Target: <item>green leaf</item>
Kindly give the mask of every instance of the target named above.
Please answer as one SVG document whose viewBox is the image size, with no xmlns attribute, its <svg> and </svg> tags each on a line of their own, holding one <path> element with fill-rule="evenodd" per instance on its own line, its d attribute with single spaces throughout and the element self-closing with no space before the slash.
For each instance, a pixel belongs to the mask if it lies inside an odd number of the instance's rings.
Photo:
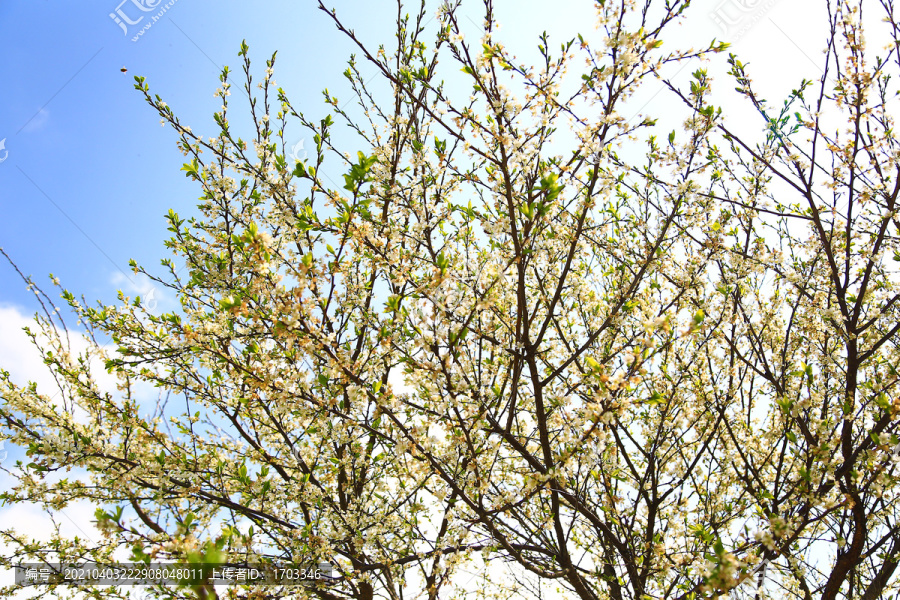
<svg viewBox="0 0 900 600">
<path fill-rule="evenodd" d="M 186 177 L 192 177 L 199 178 L 199 161 L 194 157 L 190 163 L 185 163 L 180 170 L 186 172 Z"/>
<path fill-rule="evenodd" d="M 445 273 L 450 264 L 450 260 L 446 257 L 443 251 L 441 251 L 436 258 L 436 264 L 441 272 L 441 273 Z"/>
</svg>

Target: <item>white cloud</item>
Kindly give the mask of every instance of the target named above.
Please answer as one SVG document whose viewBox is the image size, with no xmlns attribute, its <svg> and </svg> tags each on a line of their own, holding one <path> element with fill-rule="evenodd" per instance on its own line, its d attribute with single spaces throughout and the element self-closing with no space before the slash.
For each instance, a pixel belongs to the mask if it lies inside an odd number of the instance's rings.
<svg viewBox="0 0 900 600">
<path fill-rule="evenodd" d="M 48 515 L 39 505 L 32 503 L 16 504 L 0 510 L 0 530 L 14 529 L 18 532 L 36 541 L 46 542 L 50 540 L 57 528 L 63 537 L 72 538 L 76 536 L 93 540 L 100 540 L 100 534 L 92 523 L 95 507 L 87 502 L 74 503 L 52 515 Z M 16 579 L 13 569 L 1 569 L 0 574 L 0 586 L 12 585 Z M 18 590 L 9 597 L 15 600 L 22 600 L 37 596 L 38 591 Z M 12 548 L 7 544 L 0 544 L 0 553 L 5 554 Z"/>
<path fill-rule="evenodd" d="M 28 315 L 16 306 L 0 306 L 0 367 L 10 373 L 10 379 L 19 386 L 23 386 L 30 382 L 35 382 L 40 393 L 56 398 L 59 394 L 59 388 L 49 368 L 45 365 L 38 349 L 30 337 L 23 329 L 27 327 L 36 335 L 39 343 L 44 344 L 46 340 L 32 314 Z M 113 393 L 116 391 L 116 378 L 105 370 L 102 363 L 96 358 L 90 363 L 94 380 L 101 391 Z M 71 351 L 74 355 L 83 354 L 92 343 L 80 332 L 69 329 L 68 337 Z M 84 415 L 76 409 L 76 420 Z"/>
<path fill-rule="evenodd" d="M 55 389 L 55 383 L 49 371 L 43 362 L 39 353 L 26 333 L 22 329 L 28 326 L 34 333 L 39 332 L 34 319 L 15 307 L 7 306 L 0 306 L 0 366 L 9 372 L 12 380 L 21 386 L 32 380 L 38 384 L 38 389 Z"/>
<path fill-rule="evenodd" d="M 17 307 L 0 305 L 0 367 L 9 372 L 11 380 L 18 385 L 35 382 L 40 392 L 53 397 L 58 388 L 49 369 L 44 363 L 38 350 L 22 328 L 29 327 L 34 334 L 40 331 L 33 318 Z M 36 503 L 20 503 L 0 509 L 0 529 L 14 528 L 36 540 L 49 541 L 57 523 L 63 536 L 99 539 L 99 534 L 92 523 L 95 507 L 88 502 L 80 502 L 72 504 L 62 511 L 49 515 Z M 96 379 L 102 390 L 115 390 L 115 380 L 101 368 L 95 368 Z M 73 352 L 83 352 L 90 343 L 78 332 L 69 332 Z M 0 586 L 12 584 L 14 575 L 11 570 L 2 570 L 0 574 Z M 0 474 L 0 488 L 9 489 L 13 483 L 11 474 Z M 87 474 L 71 472 L 59 475 L 70 479 L 83 477 Z M 12 598 L 30 598 L 32 594 L 23 590 L 14 594 Z M 4 543 L 0 547 L 0 553 L 7 553 L 10 547 Z M 14 451 L 7 442 L 6 449 L 13 455 Z"/>
</svg>

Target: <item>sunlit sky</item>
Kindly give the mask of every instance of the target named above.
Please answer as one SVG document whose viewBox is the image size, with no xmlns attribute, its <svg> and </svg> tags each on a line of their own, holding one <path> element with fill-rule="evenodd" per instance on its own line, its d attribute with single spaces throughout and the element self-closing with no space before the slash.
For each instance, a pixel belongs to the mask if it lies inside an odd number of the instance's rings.
<svg viewBox="0 0 900 600">
<path fill-rule="evenodd" d="M 0 247 L 50 292 L 49 273 L 55 274 L 66 288 L 91 300 L 113 301 L 118 288 L 130 295 L 148 293 L 147 282 L 136 278 L 127 266 L 132 257 L 152 271 L 167 254 L 165 215 L 171 207 L 184 216 L 192 214 L 200 189 L 179 170 L 185 159 L 175 147 L 176 137 L 133 87 L 133 75 L 140 75 L 196 133 L 208 136 L 216 132 L 212 116 L 222 103 L 214 95 L 222 65 L 239 68 L 237 52 L 243 38 L 260 74 L 265 60 L 277 49 L 276 80 L 300 109 L 316 122 L 327 114 L 321 91 L 326 88 L 339 97 L 349 97 L 349 84 L 342 74 L 353 47 L 314 2 L 210 0 L 90 0 L 79 2 L 0 0 Z M 809 0 L 695 0 L 682 25 L 665 38 L 667 48 L 707 45 L 714 37 L 733 42 L 732 51 L 754 67 L 755 81 L 766 97 L 778 101 L 804 78 L 818 79 L 824 44 L 824 2 Z M 590 40 L 595 35 L 592 3 L 584 0 L 543 1 L 499 0 L 496 9 L 502 28 L 496 38 L 523 57 L 532 55 L 542 29 L 559 42 L 581 33 Z M 13 268 L 0 261 L 0 367 L 10 371 L 15 381 L 47 381 L 21 330 L 38 306 Z M 331 0 L 341 18 L 372 46 L 392 43 L 396 4 Z M 676 100 L 651 79 L 635 107 L 650 116 L 667 111 Z M 478 38 L 482 4 L 464 1 L 460 13 L 470 39 Z M 69 530 L 90 529 L 91 508 L 73 508 L 59 519 Z M 36 518 L 38 513 L 20 507 L 0 509 L 0 528 Z M 724 76 L 726 55 L 718 55 L 708 69 L 714 75 Z M 7 445 L 10 462 L 22 454 Z M 361 65 L 362 73 L 376 76 L 373 66 Z M 237 114 L 246 106 L 236 101 L 232 111 Z M 435 15 L 437 2 L 427 10 Z"/>
<path fill-rule="evenodd" d="M 0 244 L 26 272 L 45 284 L 51 271 L 70 289 L 91 298 L 113 299 L 117 287 L 133 294 L 129 258 L 151 267 L 164 255 L 165 215 L 169 208 L 189 215 L 199 191 L 179 170 L 183 161 L 172 129 L 160 127 L 159 118 L 133 87 L 133 75 L 145 76 L 152 93 L 158 93 L 196 133 L 215 133 L 212 115 L 221 103 L 214 95 L 220 66 L 239 67 L 237 52 L 241 39 L 247 39 L 260 71 L 273 51 L 279 51 L 276 79 L 298 107 L 317 120 L 326 114 L 321 92 L 325 87 L 340 97 L 349 96 L 348 83 L 341 74 L 353 47 L 312 1 L 218 2 L 142 0 L 145 5 L 172 6 L 135 41 L 131 40 L 159 11 L 141 12 L 138 0 L 67 3 L 2 0 L 0 8 L 3 59 L 0 64 L 0 140 L 5 140 L 5 150 L 0 150 Z M 706 0 L 692 4 L 682 28 L 666 39 L 667 47 L 700 45 L 730 36 L 715 20 L 744 18 L 730 30 L 739 36 L 733 50 L 757 66 L 757 83 L 783 94 L 805 77 L 815 78 L 824 40 L 821 29 L 810 27 L 823 18 L 819 3 L 790 1 Z M 537 35 L 545 28 L 559 40 L 581 33 L 589 38 L 595 22 L 590 1 L 576 0 L 553 2 L 498 2 L 499 37 L 524 56 L 534 52 Z M 338 12 L 368 43 L 392 42 L 393 3 L 336 1 Z M 12 269 L 0 266 L 0 301 L 31 313 L 34 303 Z M 481 20 L 480 3 L 463 3 L 463 22 L 474 35 Z M 642 112 L 665 111 L 672 94 L 661 90 Z M 126 33 L 110 16 L 118 11 L 134 22 Z M 663 85 L 650 80 L 646 92 L 652 94 Z M 718 71 L 724 72 L 725 55 L 719 55 Z M 365 64 L 362 72 L 376 72 Z"/>
</svg>

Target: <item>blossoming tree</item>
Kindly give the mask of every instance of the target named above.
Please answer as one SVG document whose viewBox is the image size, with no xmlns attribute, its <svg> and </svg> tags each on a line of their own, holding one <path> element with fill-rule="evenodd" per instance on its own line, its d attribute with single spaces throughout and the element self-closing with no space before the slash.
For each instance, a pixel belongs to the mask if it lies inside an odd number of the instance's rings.
<svg viewBox="0 0 900 600">
<path fill-rule="evenodd" d="M 240 50 L 254 131 L 244 140 L 229 122 L 231 72 L 222 72 L 217 135 L 204 140 L 185 126 L 139 76 L 135 86 L 179 135 L 187 173 L 203 191 L 198 216 L 186 220 L 171 211 L 166 276 L 132 265 L 178 297 L 180 309 L 156 315 L 137 298 L 95 307 L 62 291 L 93 343 L 84 355 L 75 354 L 47 295 L 34 337 L 59 384 L 59 395 L 2 379 L 2 435 L 29 452 L 3 502 L 40 501 L 49 511 L 84 498 L 96 503 L 102 542 L 58 537 L 48 545 L 5 530 L 11 563 L 51 552 L 62 560 L 107 560 L 124 547 L 137 559 L 334 565 L 336 578 L 293 588 L 214 587 L 195 580 L 191 588 L 158 590 L 159 597 L 370 598 L 542 595 L 590 599 L 694 599 L 733 596 L 875 600 L 894 591 L 900 544 L 898 520 L 898 296 L 900 153 L 891 108 L 900 56 L 900 28 L 890 1 L 878 1 L 887 48 L 876 58 L 865 47 L 861 1 L 828 2 L 830 32 L 821 79 L 801 82 L 782 104 L 768 104 L 752 88 L 750 68 L 733 55 L 727 61 L 737 94 L 760 115 L 756 131 L 729 119 L 702 67 L 686 83 L 665 79 L 670 65 L 694 58 L 723 62 L 726 44 L 714 42 L 699 50 L 663 51 L 662 41 L 689 2 L 595 2 L 599 28 L 553 49 L 545 34 L 537 66 L 520 64 L 499 39 L 491 1 L 485 1 L 483 37 L 473 42 L 461 36 L 457 4 L 445 2 L 429 29 L 429 10 L 398 14 L 394 50 L 367 48 L 335 11 L 319 6 L 391 87 L 384 97 L 366 84 L 354 59 L 345 73 L 358 99 L 356 115 L 326 91 L 330 114 L 316 123 L 294 107 L 273 79 L 274 55 L 255 88 L 246 44 Z M 629 98 L 655 76 L 682 111 L 678 129 L 658 135 L 666 116 L 626 119 Z M 284 135 L 289 124 L 305 127 L 316 143 L 310 160 L 291 161 Z M 335 146 L 333 116 L 356 134 L 355 158 Z M 97 357 L 119 380 L 117 391 L 100 389 L 89 365 Z M 152 407 L 136 396 L 139 381 L 162 388 L 168 401 Z M 492 574 L 475 585 L 462 581 L 466 569 Z M 120 597 L 122 590 L 97 587 L 95 597 Z M 85 475 L 67 480 L 55 475 L 71 468 Z"/>
</svg>

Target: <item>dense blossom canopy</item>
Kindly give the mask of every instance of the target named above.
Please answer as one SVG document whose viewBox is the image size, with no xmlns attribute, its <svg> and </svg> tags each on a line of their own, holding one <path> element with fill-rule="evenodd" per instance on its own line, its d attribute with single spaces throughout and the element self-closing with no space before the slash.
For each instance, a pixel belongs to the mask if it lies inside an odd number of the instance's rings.
<svg viewBox="0 0 900 600">
<path fill-rule="evenodd" d="M 819 81 L 802 81 L 784 102 L 769 104 L 754 92 L 749 67 L 731 55 L 728 84 L 759 117 L 757 129 L 729 120 L 703 67 L 686 82 L 667 79 L 672 66 L 694 57 L 724 65 L 726 44 L 715 42 L 699 50 L 663 50 L 664 35 L 688 7 L 684 0 L 596 2 L 597 28 L 562 44 L 541 38 L 539 65 L 522 65 L 503 44 L 487 0 L 481 40 L 462 36 L 455 2 L 397 14 L 395 48 L 368 49 L 332 9 L 319 5 L 389 87 L 368 87 L 354 58 L 347 71 L 358 113 L 325 92 L 330 115 L 314 123 L 274 83 L 275 56 L 255 85 L 246 44 L 240 49 L 253 132 L 244 140 L 230 121 L 231 71 L 222 71 L 217 135 L 204 139 L 185 126 L 140 76 L 135 86 L 179 135 L 187 174 L 203 190 L 197 217 L 183 219 L 171 211 L 166 276 L 132 265 L 179 299 L 178 310 L 157 315 L 136 297 L 96 307 L 62 291 L 93 344 L 76 354 L 49 298 L 37 289 L 43 308 L 34 337 L 59 384 L 59 395 L 0 378 L 2 436 L 28 450 L 29 461 L 10 470 L 18 484 L 1 495 L 6 503 L 37 501 L 53 511 L 81 498 L 95 502 L 102 542 L 58 537 L 48 544 L 31 541 L 26 532 L 3 531 L 12 563 L 40 555 L 106 561 L 124 547 L 137 559 L 334 565 L 337 578 L 297 588 L 192 586 L 155 591 L 161 597 L 308 598 L 568 597 L 589 600 L 697 599 L 724 596 L 873 600 L 894 593 L 900 541 L 898 506 L 898 297 L 900 153 L 891 106 L 900 65 L 900 27 L 890 1 L 866 2 L 885 19 L 871 35 L 891 42 L 877 57 L 864 46 L 862 1 L 828 1 L 830 36 Z M 664 81 L 671 114 L 628 119 L 629 100 L 646 80 Z M 285 131 L 300 125 L 314 142 L 306 160 L 293 160 Z M 333 116 L 355 133 L 358 152 L 336 148 Z M 98 358 L 118 380 L 118 391 L 102 390 L 90 365 Z M 141 381 L 163 389 L 158 407 L 137 398 Z M 122 588 L 95 588 L 95 597 L 121 597 Z"/>
</svg>

